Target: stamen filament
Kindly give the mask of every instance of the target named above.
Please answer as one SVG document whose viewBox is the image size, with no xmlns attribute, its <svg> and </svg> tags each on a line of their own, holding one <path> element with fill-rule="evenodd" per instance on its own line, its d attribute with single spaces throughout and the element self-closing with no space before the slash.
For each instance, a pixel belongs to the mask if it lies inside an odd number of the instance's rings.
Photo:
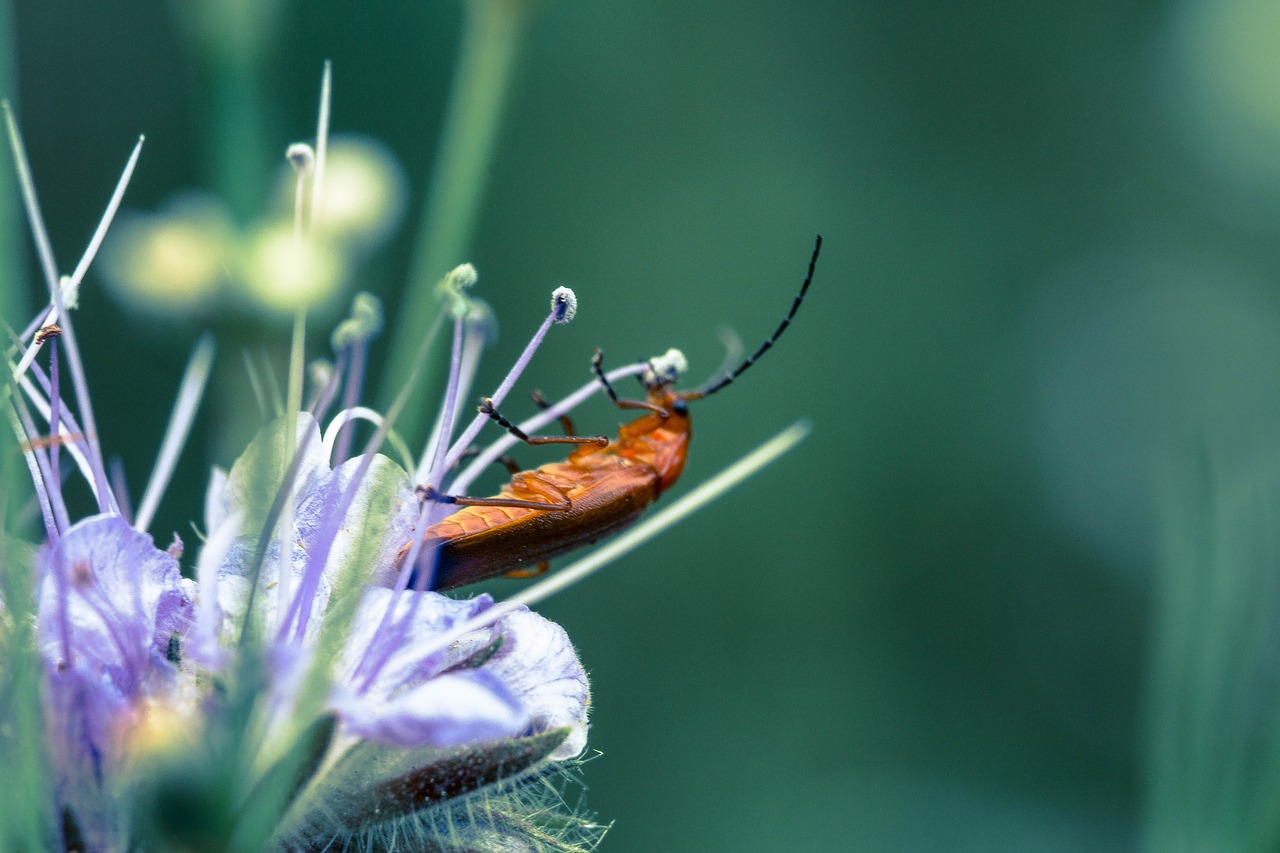
<svg viewBox="0 0 1280 853">
<path fill-rule="evenodd" d="M 50 352 L 49 371 L 49 397 L 50 403 L 49 426 L 51 435 L 57 436 L 61 428 L 61 404 L 59 382 L 57 336 L 49 339 Z M 60 464 L 60 441 L 54 440 L 49 449 L 50 487 L 59 489 L 62 482 Z"/>
<path fill-rule="evenodd" d="M 309 410 L 319 423 L 327 416 L 328 410 L 337 394 L 337 390 L 342 381 L 342 377 L 347 368 L 349 357 L 348 347 L 338 353 L 330 375 L 324 385 L 316 391 L 314 400 Z"/>
<path fill-rule="evenodd" d="M 354 406 L 337 412 L 325 432 L 323 438 L 324 447 L 335 468 L 343 461 L 333 456 L 339 430 L 353 420 L 362 419 L 381 427 L 385 419 L 381 414 L 370 408 L 362 406 Z M 403 467 L 407 470 L 412 466 L 412 456 L 406 443 L 393 429 L 387 432 L 387 441 L 399 456 Z"/>
<path fill-rule="evenodd" d="M 356 408 L 363 384 L 367 339 L 362 337 L 351 344 L 345 351 L 349 362 L 343 394 L 343 409 L 348 410 Z M 334 465 L 340 464 L 349 457 L 350 449 L 354 436 L 354 429 L 350 428 L 339 434 L 340 441 L 337 446 L 337 454 L 333 458 Z"/>
<path fill-rule="evenodd" d="M 134 527 L 141 532 L 146 532 L 168 484 L 188 435 L 209 378 L 215 350 L 213 338 L 206 333 L 198 343 L 190 358 L 182 380 L 174 409 L 170 417 L 158 456 L 137 511 Z"/>
<path fill-rule="evenodd" d="M 456 412 L 462 364 L 463 335 L 465 322 L 463 317 L 457 317 L 455 323 L 449 378 L 439 423 L 439 429 L 435 436 L 430 457 L 432 462 L 427 468 L 425 479 L 429 482 L 438 477 L 442 469 L 448 443 L 448 436 L 452 433 L 456 418 Z"/>
<path fill-rule="evenodd" d="M 70 279 L 74 287 L 78 287 L 91 262 L 95 257 L 118 210 L 136 167 L 146 136 L 139 136 L 100 221 Z"/>
<path fill-rule="evenodd" d="M 56 290 L 59 284 L 56 262 L 35 191 L 33 178 L 26 152 L 10 103 L 7 99 L 0 102 L 4 112 L 9 140 L 30 229 L 34 240 L 42 273 L 50 290 Z"/>
<path fill-rule="evenodd" d="M 51 472 L 47 469 L 47 460 L 31 440 L 37 433 L 18 395 L 13 394 L 14 403 L 8 410 L 11 427 L 19 441 L 28 469 L 49 540 L 56 541 L 60 534 L 69 524 L 64 506 L 59 514 L 55 512 L 52 496 L 57 495 L 61 506 L 60 484 L 53 481 Z"/>
<path fill-rule="evenodd" d="M 241 353 L 246 373 L 262 419 L 267 421 L 271 412 L 265 390 L 252 356 L 248 349 L 243 349 Z"/>
<path fill-rule="evenodd" d="M 62 425 L 57 432 L 50 430 L 54 439 L 62 441 L 96 498 L 97 485 L 93 476 L 90 464 L 79 444 L 83 437 L 83 433 L 72 415 L 64 407 L 59 419 Z M 52 419 L 51 405 L 30 380 L 33 374 L 47 394 L 50 388 L 49 379 L 36 363 L 30 371 L 19 380 L 18 384 L 40 416 L 49 424 Z M 60 484 L 59 480 L 58 487 L 60 493 Z"/>
<path fill-rule="evenodd" d="M 109 460 L 108 477 L 113 495 L 122 517 L 127 523 L 132 524 L 132 505 L 122 459 L 118 456 L 114 456 Z"/>
<path fill-rule="evenodd" d="M 501 405 L 503 401 L 543 341 L 547 333 L 558 317 L 554 308 L 537 330 L 516 362 L 490 398 L 495 406 Z M 451 450 L 445 459 L 444 465 L 446 469 L 455 464 L 489 420 L 488 415 L 478 414 L 454 443 Z"/>
<path fill-rule="evenodd" d="M 77 344 L 71 317 L 65 314 L 65 306 L 61 301 L 60 290 L 55 287 L 54 292 L 62 318 L 63 337 L 72 381 L 72 386 L 83 427 L 85 451 L 92 475 L 99 511 L 103 513 L 118 511 L 108 484 L 88 391 L 87 380 Z"/>
<path fill-rule="evenodd" d="M 316 145 L 316 156 L 311 198 L 311 207 L 309 220 L 313 227 L 320 213 L 324 185 L 331 110 L 332 78 L 332 61 L 326 59 L 323 66 L 321 91 L 317 122 Z"/>
</svg>

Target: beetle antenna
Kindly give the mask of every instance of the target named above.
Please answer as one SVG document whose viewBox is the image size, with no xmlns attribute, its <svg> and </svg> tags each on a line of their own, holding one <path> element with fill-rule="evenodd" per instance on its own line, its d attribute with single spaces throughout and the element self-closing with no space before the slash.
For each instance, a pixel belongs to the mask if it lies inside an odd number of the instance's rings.
<svg viewBox="0 0 1280 853">
<path fill-rule="evenodd" d="M 685 395 L 685 399 L 697 399 L 712 395 L 731 383 L 749 368 L 766 352 L 774 345 L 791 323 L 801 304 L 811 283 L 822 244 L 822 238 L 819 233 L 816 238 L 812 255 L 810 259 L 806 276 L 788 312 L 771 335 L 764 341 L 756 351 L 736 368 L 719 379 L 700 389 Z"/>
</svg>

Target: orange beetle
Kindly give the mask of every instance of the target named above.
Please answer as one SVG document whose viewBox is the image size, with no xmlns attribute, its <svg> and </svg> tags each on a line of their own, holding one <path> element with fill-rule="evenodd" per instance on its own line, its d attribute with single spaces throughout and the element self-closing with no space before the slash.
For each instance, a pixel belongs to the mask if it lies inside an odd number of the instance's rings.
<svg viewBox="0 0 1280 853">
<path fill-rule="evenodd" d="M 598 349 L 591 365 L 609 397 L 620 409 L 649 409 L 648 413 L 620 427 L 617 440 L 595 437 L 530 438 L 494 409 L 489 399 L 479 409 L 527 444 L 579 443 L 565 461 L 547 464 L 532 470 L 514 472 L 509 485 L 493 498 L 476 498 L 443 494 L 430 486 L 420 489 L 426 499 L 459 505 L 463 508 L 426 529 L 416 568 L 430 573 L 429 589 L 448 589 L 503 575 L 526 577 L 546 570 L 547 561 L 627 527 L 653 502 L 679 479 L 685 465 L 691 433 L 688 402 L 714 394 L 735 380 L 774 344 L 792 321 L 811 283 L 822 241 L 818 236 L 805 279 L 787 315 L 764 343 L 734 370 L 701 389 L 681 393 L 673 388 L 684 361 L 674 350 L 644 373 L 645 401 L 620 400 L 604 373 Z M 396 567 L 402 566 L 410 550 L 412 542 L 400 548 Z"/>
</svg>

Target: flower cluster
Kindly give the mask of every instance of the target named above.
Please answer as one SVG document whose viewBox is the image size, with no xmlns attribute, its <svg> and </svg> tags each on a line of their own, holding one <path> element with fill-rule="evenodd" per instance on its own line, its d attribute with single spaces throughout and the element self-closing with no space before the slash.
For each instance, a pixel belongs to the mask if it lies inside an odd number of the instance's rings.
<svg viewBox="0 0 1280 853">
<path fill-rule="evenodd" d="M 585 749 L 589 693 L 582 665 L 562 628 L 521 607 L 496 608 L 489 595 L 452 599 L 430 588 L 431 554 L 397 555 L 452 509 L 414 489 L 415 483 L 455 483 L 460 462 L 486 418 L 458 427 L 480 352 L 493 327 L 486 307 L 464 291 L 477 277 L 468 265 L 453 271 L 441 289 L 454 332 L 449 375 L 437 429 L 416 463 L 399 464 L 378 452 L 388 441 L 408 453 L 392 432 L 394 411 L 385 417 L 359 405 L 365 350 L 381 324 L 376 302 L 363 295 L 333 337 L 335 358 L 305 406 L 269 421 L 229 471 L 214 470 L 207 494 L 202 545 L 191 578 L 183 577 L 181 541 L 160 550 L 147 531 L 209 377 L 212 344 L 201 342 L 188 370 L 152 480 L 136 510 L 105 464 L 69 306 L 101 234 L 71 277 L 48 276 L 52 303 L 19 334 L 7 360 L 7 401 L 32 482 L 46 542 L 25 560 L 5 564 L 7 608 L 19 604 L 13 580 L 27 564 L 34 618 L 31 661 L 40 683 L 43 755 L 49 768 L 42 824 L 48 842 L 61 848 L 110 851 L 146 848 L 332 849 L 349 843 L 377 849 L 411 839 L 430 850 L 588 848 L 602 831 L 574 815 L 555 815 L 524 782 L 562 766 Z M 505 396 L 552 325 L 572 318 L 574 296 L 562 287 L 530 345 L 493 398 Z M 92 494 L 96 512 L 75 519 L 64 496 L 68 457 Z M 46 270 L 55 270 L 31 189 L 28 209 Z M 355 418 L 373 420 L 377 430 L 361 451 L 353 449 Z M 21 666 L 21 630 L 10 630 L 6 647 L 10 672 Z M 128 177 L 127 170 L 102 226 L 104 231 Z M 30 177 L 19 146 L 19 174 Z M 571 401 L 544 414 L 550 420 Z"/>
</svg>

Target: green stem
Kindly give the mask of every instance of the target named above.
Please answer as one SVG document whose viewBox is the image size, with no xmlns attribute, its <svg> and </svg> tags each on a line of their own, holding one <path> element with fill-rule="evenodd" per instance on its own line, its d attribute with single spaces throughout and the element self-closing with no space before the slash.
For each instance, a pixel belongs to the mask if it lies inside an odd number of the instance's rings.
<svg viewBox="0 0 1280 853">
<path fill-rule="evenodd" d="M 23 252 L 21 247 L 24 236 L 19 212 L 18 195 L 11 162 L 7 159 L 0 171 L 0 318 L 16 329 L 24 327 L 31 317 Z M 9 99 L 16 106 L 17 87 L 11 3 L 0 0 L 0 99 Z"/>
<path fill-rule="evenodd" d="M 269 187 L 270 170 L 281 158 L 269 149 L 264 121 L 264 110 L 258 82 L 261 78 L 255 64 L 225 55 L 209 58 L 207 68 L 208 102 L 210 107 L 209 146 L 211 177 L 219 195 L 225 200 L 239 224 L 243 225 L 259 212 Z"/>
<path fill-rule="evenodd" d="M 283 153 L 269 151 L 268 113 L 265 101 L 263 63 L 278 34 L 281 5 L 280 0 L 187 0 L 173 4 L 190 48 L 198 62 L 206 122 L 203 129 L 211 166 L 213 190 L 226 201 L 241 225 L 260 211 L 272 167 Z"/>
<path fill-rule="evenodd" d="M 471 242 L 519 46 L 534 4 L 529 0 L 468 0 L 460 54 L 443 132 L 404 303 L 392 340 L 387 383 L 381 390 L 385 407 L 399 392 L 414 371 L 413 361 L 425 330 L 429 328 L 439 308 L 434 286 L 447 271 L 465 261 Z M 418 385 L 403 412 L 399 428 L 409 441 L 423 437 L 430 413 L 423 396 L 432 383 L 426 380 Z"/>
</svg>

